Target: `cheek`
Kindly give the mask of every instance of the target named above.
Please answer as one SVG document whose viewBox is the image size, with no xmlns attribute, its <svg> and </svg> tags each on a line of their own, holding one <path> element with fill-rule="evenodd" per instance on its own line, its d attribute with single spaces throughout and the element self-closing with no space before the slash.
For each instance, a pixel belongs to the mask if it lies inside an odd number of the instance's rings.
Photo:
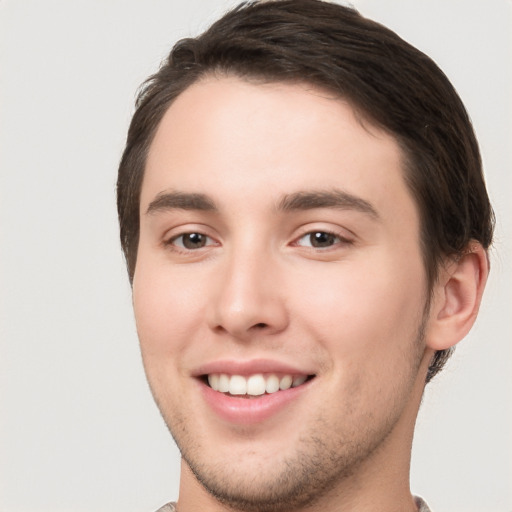
<svg viewBox="0 0 512 512">
<path fill-rule="evenodd" d="M 422 267 L 406 261 L 399 263 L 392 257 L 387 259 L 381 256 L 378 265 L 370 261 L 360 265 L 350 265 L 330 270 L 328 275 L 315 277 L 314 283 L 324 283 L 323 286 L 312 286 L 302 282 L 302 305 L 296 304 L 302 311 L 302 317 L 309 320 L 309 329 L 318 331 L 315 337 L 322 340 L 329 352 L 334 353 L 341 364 L 358 364 L 362 367 L 374 364 L 380 368 L 385 368 L 384 361 L 398 357 L 402 361 L 405 352 L 410 355 L 422 319 L 425 300 L 425 290 Z"/>
<path fill-rule="evenodd" d="M 170 273 L 168 268 L 157 261 L 146 261 L 141 258 L 136 269 L 133 284 L 133 303 L 137 329 L 143 355 L 147 358 L 153 355 L 160 357 L 175 353 L 185 347 L 190 336 L 198 324 L 197 319 L 200 314 L 200 283 L 190 278 L 186 279 L 178 272 Z"/>
<path fill-rule="evenodd" d="M 422 350 L 417 338 L 423 315 L 424 297 L 421 275 L 412 270 L 401 275 L 391 271 L 393 266 L 370 266 L 360 272 L 350 271 L 334 274 L 324 292 L 310 290 L 303 295 L 308 297 L 308 304 L 303 310 L 303 325 L 321 345 L 330 362 L 327 377 L 334 392 L 326 395 L 331 410 L 336 417 L 341 409 L 347 419 L 353 418 L 354 424 L 361 422 L 356 418 L 367 417 L 369 426 L 375 416 L 390 417 L 397 412 L 409 392 L 415 377 Z"/>
<path fill-rule="evenodd" d="M 183 366 L 183 360 L 191 346 L 191 338 L 196 337 L 194 331 L 198 328 L 199 304 L 197 295 L 199 286 L 195 281 L 181 279 L 179 273 L 170 273 L 168 266 L 155 260 L 140 258 L 135 272 L 133 286 L 133 304 L 144 370 L 154 398 L 163 414 L 173 410 L 173 417 L 178 418 L 177 405 L 180 397 L 185 396 L 186 391 L 183 387 L 187 368 Z M 176 392 L 169 393 L 171 389 Z"/>
</svg>

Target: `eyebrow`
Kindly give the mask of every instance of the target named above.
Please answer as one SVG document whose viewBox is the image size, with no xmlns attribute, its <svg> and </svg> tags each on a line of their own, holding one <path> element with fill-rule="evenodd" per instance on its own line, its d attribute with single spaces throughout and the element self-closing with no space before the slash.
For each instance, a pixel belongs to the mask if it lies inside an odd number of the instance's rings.
<svg viewBox="0 0 512 512">
<path fill-rule="evenodd" d="M 325 208 L 332 208 L 344 210 L 354 210 L 366 214 L 375 219 L 379 219 L 379 214 L 373 205 L 369 202 L 362 198 L 341 190 L 334 189 L 326 191 L 301 191 L 285 195 L 278 203 L 278 210 L 287 212 L 291 211 L 306 210 Z"/>
<path fill-rule="evenodd" d="M 301 191 L 284 195 L 277 204 L 277 210 L 287 212 L 327 208 L 332 208 L 344 210 L 354 210 L 368 215 L 375 219 L 379 219 L 378 213 L 371 203 L 364 199 L 344 191 L 335 189 L 326 191 Z M 159 193 L 147 208 L 146 215 L 174 209 L 218 212 L 218 208 L 212 198 L 205 194 L 173 191 Z"/>
<path fill-rule="evenodd" d="M 213 212 L 219 211 L 211 198 L 204 194 L 200 193 L 170 192 L 166 192 L 162 193 L 159 193 L 153 201 L 149 205 L 145 214 L 152 214 L 157 212 L 176 209 L 187 210 L 214 211 Z"/>
</svg>

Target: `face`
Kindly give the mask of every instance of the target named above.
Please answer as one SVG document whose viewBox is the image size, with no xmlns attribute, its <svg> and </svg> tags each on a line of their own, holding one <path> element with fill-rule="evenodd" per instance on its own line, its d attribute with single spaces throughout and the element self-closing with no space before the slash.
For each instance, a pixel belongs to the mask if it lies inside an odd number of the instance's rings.
<svg viewBox="0 0 512 512">
<path fill-rule="evenodd" d="M 395 441 L 416 412 L 419 388 L 424 377 L 417 372 L 422 356 L 426 281 L 420 250 L 418 212 L 403 179 L 400 148 L 391 136 L 358 120 L 349 104 L 306 86 L 278 84 L 255 85 L 233 78 L 208 79 L 192 86 L 177 98 L 162 120 L 150 149 L 141 196 L 140 237 L 133 289 L 134 307 L 145 369 L 154 397 L 183 455 L 185 470 L 222 501 L 254 510 L 277 510 L 280 503 L 303 505 L 340 486 L 381 456 L 396 457 Z"/>
</svg>

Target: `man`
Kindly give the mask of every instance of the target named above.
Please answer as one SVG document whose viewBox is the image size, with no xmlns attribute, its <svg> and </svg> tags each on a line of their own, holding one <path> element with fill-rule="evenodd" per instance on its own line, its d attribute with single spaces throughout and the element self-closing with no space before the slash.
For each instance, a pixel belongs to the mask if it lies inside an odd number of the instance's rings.
<svg viewBox="0 0 512 512">
<path fill-rule="evenodd" d="M 139 98 L 119 170 L 118 211 L 144 365 L 153 395 L 183 457 L 178 511 L 349 511 L 410 512 L 429 508 L 409 491 L 409 466 L 414 425 L 425 384 L 442 368 L 453 346 L 467 334 L 475 320 L 488 273 L 487 251 L 492 239 L 493 215 L 484 185 L 478 148 L 467 114 L 453 87 L 433 62 L 390 31 L 348 8 L 315 0 L 280 0 L 243 5 L 224 16 L 199 38 L 179 41 L 158 73 L 148 81 Z M 160 510 L 175 510 L 171 503 Z"/>
</svg>

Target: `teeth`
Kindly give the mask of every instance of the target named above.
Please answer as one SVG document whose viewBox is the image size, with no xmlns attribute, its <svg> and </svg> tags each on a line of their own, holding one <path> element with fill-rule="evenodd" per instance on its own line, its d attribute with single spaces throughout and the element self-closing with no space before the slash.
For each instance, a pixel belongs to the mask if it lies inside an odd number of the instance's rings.
<svg viewBox="0 0 512 512">
<path fill-rule="evenodd" d="M 217 374 L 212 374 L 208 375 L 208 382 L 211 388 L 215 390 L 219 390 L 219 375 Z"/>
<path fill-rule="evenodd" d="M 219 376 L 218 391 L 221 392 L 229 392 L 230 380 L 229 376 L 225 374 L 220 374 Z"/>
<path fill-rule="evenodd" d="M 247 394 L 247 380 L 242 376 L 236 375 L 232 375 L 229 382 L 229 393 L 233 395 L 243 395 Z"/>
<path fill-rule="evenodd" d="M 301 375 L 303 376 L 298 376 L 294 378 L 292 383 L 292 387 L 296 387 L 301 385 L 302 384 L 306 381 L 307 377 L 306 375 Z"/>
<path fill-rule="evenodd" d="M 263 375 L 259 374 L 250 376 L 247 382 L 247 394 L 256 396 L 264 394 L 266 390 L 266 384 Z"/>
<path fill-rule="evenodd" d="M 283 376 L 280 381 L 280 390 L 286 390 L 290 388 L 292 384 L 293 380 L 292 376 L 289 375 Z"/>
<path fill-rule="evenodd" d="M 271 375 L 267 377 L 266 386 L 266 392 L 270 394 L 275 392 L 279 390 L 279 378 L 275 375 Z"/>
<path fill-rule="evenodd" d="M 290 375 L 284 375 L 280 377 L 274 374 L 265 375 L 261 374 L 255 374 L 248 377 L 237 375 L 222 374 L 208 374 L 208 383 L 213 390 L 234 395 L 244 395 L 259 396 L 266 393 L 270 394 L 282 390 L 286 390 L 290 388 L 299 386 L 307 380 L 307 375 L 294 376 Z"/>
</svg>

